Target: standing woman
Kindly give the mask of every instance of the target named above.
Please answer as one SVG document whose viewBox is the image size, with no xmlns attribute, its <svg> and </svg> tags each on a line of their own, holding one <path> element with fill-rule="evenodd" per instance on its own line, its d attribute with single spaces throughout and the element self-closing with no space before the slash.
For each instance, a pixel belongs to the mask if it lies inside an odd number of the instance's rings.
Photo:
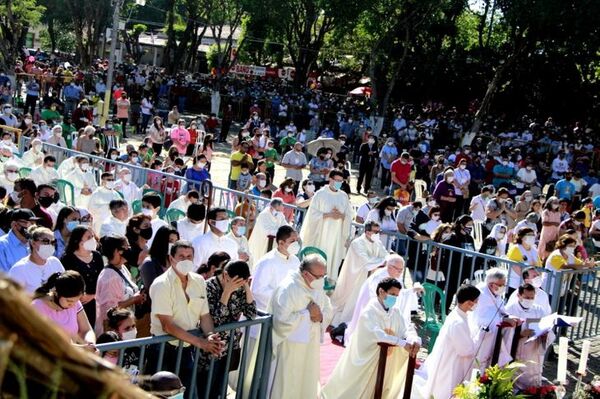
<svg viewBox="0 0 600 399">
<path fill-rule="evenodd" d="M 126 238 L 121 236 L 112 237 L 108 236 L 103 238 L 102 243 L 102 247 L 103 255 L 107 258 L 108 262 L 106 266 L 99 275 L 97 286 L 97 311 L 95 331 L 99 334 L 105 331 L 105 324 L 108 310 L 113 307 L 134 309 L 134 305 L 144 303 L 146 296 L 140 292 L 138 286 L 134 283 L 130 273 L 125 265 L 126 261 L 124 254 L 129 246 Z"/>
<path fill-rule="evenodd" d="M 296 197 L 294 194 L 295 181 L 291 178 L 287 178 L 280 184 L 278 189 L 274 192 L 272 198 L 281 198 L 284 203 L 292 205 L 295 205 L 296 201 Z M 283 213 L 285 217 L 288 222 L 292 222 L 294 215 L 294 209 L 290 207 L 283 207 Z"/>
<path fill-rule="evenodd" d="M 126 131 L 127 124 L 129 117 L 129 112 L 131 105 L 130 101 L 129 101 L 127 93 L 123 91 L 120 97 L 116 102 L 117 112 L 116 117 L 120 122 L 122 126 L 122 138 L 127 138 Z"/>
<path fill-rule="evenodd" d="M 164 143 L 166 139 L 166 132 L 162 120 L 159 116 L 155 116 L 153 120 L 153 124 L 149 127 L 149 135 L 151 144 L 153 151 L 156 155 L 156 156 L 160 156 Z"/>
<path fill-rule="evenodd" d="M 453 169 L 449 168 L 444 173 L 444 179 L 437 183 L 433 192 L 433 197 L 441 208 L 441 218 L 444 223 L 452 223 L 456 200 L 457 202 L 455 188 L 453 183 L 455 178 Z"/>
<path fill-rule="evenodd" d="M 179 119 L 177 127 L 171 129 L 170 136 L 174 146 L 180 154 L 186 154 L 187 148 L 191 141 L 191 137 L 189 132 L 186 128 L 184 119 Z"/>
<path fill-rule="evenodd" d="M 73 229 L 71 236 L 65 250 L 65 253 L 61 259 L 61 263 L 64 265 L 66 270 L 75 270 L 81 275 L 85 282 L 86 291 L 81 300 L 85 311 L 92 325 L 96 319 L 96 287 L 99 275 L 103 268 L 103 262 L 101 254 L 97 250 L 97 242 L 90 227 L 78 226 Z"/>
<path fill-rule="evenodd" d="M 512 261 L 525 264 L 534 267 L 541 267 L 541 261 L 538 255 L 538 251 L 535 244 L 536 238 L 536 234 L 533 229 L 525 227 L 518 230 L 514 243 L 509 248 L 507 254 L 507 258 Z M 513 291 L 517 289 L 521 284 L 522 268 L 519 266 L 511 264 L 509 269 L 508 288 L 507 296 L 510 297 Z"/>
<path fill-rule="evenodd" d="M 542 215 L 542 228 L 540 234 L 540 240 L 538 246 L 538 252 L 541 259 L 545 259 L 552 250 L 554 242 L 559 238 L 559 228 L 561 220 L 561 214 L 559 210 L 559 199 L 553 196 L 546 201 Z M 548 248 L 549 244 L 551 248 Z"/>
<path fill-rule="evenodd" d="M 382 232 L 395 232 L 399 231 L 396 219 L 397 202 L 393 197 L 389 196 L 382 199 L 367 215 L 365 222 L 373 221 L 379 223 Z M 387 247 L 388 247 L 390 236 L 384 233 L 381 233 L 381 242 Z"/>
<path fill-rule="evenodd" d="M 55 273 L 40 287 L 36 291 L 31 305 L 40 313 L 51 320 L 63 330 L 71 339 L 73 343 L 78 344 L 84 347 L 93 347 L 96 341 L 96 337 L 82 306 L 80 300 L 84 294 L 85 288 L 85 282 L 81 275 L 75 271 L 68 271 L 60 273 Z"/>
<path fill-rule="evenodd" d="M 202 149 L 201 153 L 206 157 L 207 164 L 206 168 L 209 172 L 210 171 L 213 153 L 214 151 L 214 138 L 212 134 L 207 134 L 204 138 Z"/>
<path fill-rule="evenodd" d="M 64 255 L 67 244 L 71 236 L 73 230 L 80 225 L 81 217 L 79 210 L 77 208 L 70 206 L 65 206 L 58 212 L 54 235 L 56 242 L 56 248 L 54 256 L 60 258 Z"/>
</svg>

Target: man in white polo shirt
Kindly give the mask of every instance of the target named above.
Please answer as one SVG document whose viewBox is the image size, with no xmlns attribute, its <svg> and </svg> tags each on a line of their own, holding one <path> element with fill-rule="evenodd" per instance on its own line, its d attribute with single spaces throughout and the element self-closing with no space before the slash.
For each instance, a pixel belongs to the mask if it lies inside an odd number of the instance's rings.
<svg viewBox="0 0 600 399">
<path fill-rule="evenodd" d="M 191 244 L 186 241 L 178 241 L 173 244 L 169 256 L 170 268 L 154 280 L 149 291 L 152 302 L 151 307 L 151 335 L 156 336 L 169 334 L 184 342 L 181 355 L 179 375 L 184 385 L 190 388 L 194 361 L 194 346 L 208 353 L 217 356 L 222 352 L 224 345 L 217 334 L 211 333 L 214 329 L 213 319 L 209 312 L 205 281 L 201 276 L 192 271 L 196 269 L 193 262 L 194 250 Z M 155 365 L 158 371 L 163 370 L 176 372 L 178 353 L 178 340 L 168 342 L 165 346 L 162 365 L 159 370 L 157 362 L 159 355 L 158 345 L 149 352 L 149 366 Z M 204 336 L 196 336 L 188 331 L 196 329 L 199 324 Z M 186 392 L 186 397 L 195 397 L 191 391 Z M 197 386 L 203 386 L 202 382 L 198 382 Z"/>
<path fill-rule="evenodd" d="M 204 234 L 197 237 L 192 241 L 193 246 L 195 250 L 194 263 L 197 269 L 201 265 L 207 263 L 209 257 L 214 253 L 220 251 L 226 252 L 231 258 L 231 262 L 239 259 L 238 250 L 238 244 L 232 239 L 226 236 L 229 229 L 229 222 L 226 209 L 222 208 L 212 208 L 207 215 L 207 222 L 210 230 Z"/>
</svg>

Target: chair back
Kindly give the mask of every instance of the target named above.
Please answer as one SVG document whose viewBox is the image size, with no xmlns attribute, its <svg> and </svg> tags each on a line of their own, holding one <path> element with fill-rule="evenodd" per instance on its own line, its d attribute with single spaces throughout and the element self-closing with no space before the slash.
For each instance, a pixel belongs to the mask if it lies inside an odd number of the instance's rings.
<svg viewBox="0 0 600 399">
<path fill-rule="evenodd" d="M 440 299 L 441 317 L 442 324 L 445 320 L 446 316 L 443 310 L 446 309 L 446 295 L 444 291 L 440 288 L 435 285 L 430 283 L 425 282 L 421 285 L 423 285 L 424 293 L 422 297 L 426 320 L 425 319 L 425 323 L 432 322 L 437 324 L 440 320 L 435 310 L 436 298 L 439 294 Z"/>
<path fill-rule="evenodd" d="M 166 210 L 165 220 L 170 224 L 183 218 L 186 216 L 185 212 L 184 212 L 179 209 L 173 208 Z"/>
<path fill-rule="evenodd" d="M 420 179 L 416 179 L 414 182 L 415 197 L 415 201 L 423 201 L 425 200 L 424 195 L 424 193 L 427 187 L 427 183 L 424 180 Z"/>
<path fill-rule="evenodd" d="M 62 179 L 58 179 L 55 184 L 61 200 L 65 205 L 71 206 L 75 206 L 75 190 L 73 184 L 70 182 Z"/>
<path fill-rule="evenodd" d="M 31 168 L 27 167 L 21 167 L 19 170 L 19 175 L 21 178 L 25 178 L 29 176 L 32 170 Z"/>
<path fill-rule="evenodd" d="M 478 250 L 481 246 L 483 241 L 483 222 L 479 220 L 474 220 L 474 227 L 471 234 L 473 238 L 475 246 Z"/>
</svg>

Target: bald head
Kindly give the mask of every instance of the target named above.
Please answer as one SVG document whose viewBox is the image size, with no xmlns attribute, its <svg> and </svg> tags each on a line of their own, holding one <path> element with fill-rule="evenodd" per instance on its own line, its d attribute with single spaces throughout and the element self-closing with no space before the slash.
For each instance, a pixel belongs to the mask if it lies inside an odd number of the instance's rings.
<svg viewBox="0 0 600 399">
<path fill-rule="evenodd" d="M 390 277 L 397 279 L 400 278 L 404 270 L 405 264 L 404 259 L 398 254 L 393 253 L 386 256 L 385 265 L 387 268 Z"/>
</svg>

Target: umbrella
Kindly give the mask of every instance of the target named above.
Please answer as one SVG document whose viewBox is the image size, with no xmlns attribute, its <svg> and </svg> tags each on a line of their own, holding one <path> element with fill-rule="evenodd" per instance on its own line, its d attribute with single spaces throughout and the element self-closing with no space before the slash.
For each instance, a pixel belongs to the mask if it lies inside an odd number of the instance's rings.
<svg viewBox="0 0 600 399">
<path fill-rule="evenodd" d="M 372 89 L 369 87 L 365 86 L 362 86 L 358 87 L 349 92 L 350 95 L 365 96 L 370 96 L 372 92 Z"/>
<path fill-rule="evenodd" d="M 309 154 L 316 156 L 317 152 L 320 148 L 330 148 L 336 153 L 340 151 L 341 145 L 339 141 L 332 138 L 319 138 L 312 141 L 307 144 L 306 148 Z"/>
</svg>

